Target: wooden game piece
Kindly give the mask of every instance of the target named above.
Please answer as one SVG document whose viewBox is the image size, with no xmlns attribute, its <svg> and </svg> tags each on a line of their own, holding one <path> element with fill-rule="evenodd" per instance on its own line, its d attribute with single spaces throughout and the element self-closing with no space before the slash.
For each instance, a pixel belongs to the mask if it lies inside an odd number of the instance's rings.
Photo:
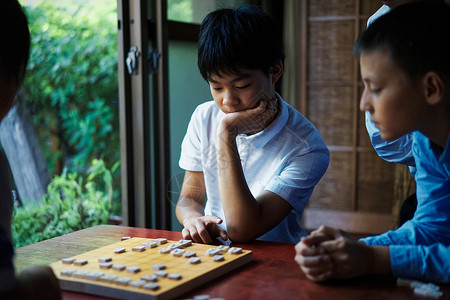
<svg viewBox="0 0 450 300">
<path fill-rule="evenodd" d="M 221 253 L 221 251 L 216 248 L 210 248 L 206 250 L 205 253 L 206 255 L 211 256 L 217 255 Z"/>
<path fill-rule="evenodd" d="M 154 270 L 162 270 L 166 269 L 166 265 L 164 264 L 154 264 L 150 267 Z"/>
<path fill-rule="evenodd" d="M 206 295 L 207 294 L 203 295 L 197 295 L 192 298 L 195 300 L 208 300 L 210 299 L 210 295 Z"/>
<path fill-rule="evenodd" d="M 100 263 L 99 265 L 100 269 L 110 269 L 113 265 L 113 263 L 111 262 L 108 262 L 104 263 Z"/>
<path fill-rule="evenodd" d="M 414 280 L 410 282 L 410 287 L 413 288 L 420 288 L 436 290 L 440 290 L 440 287 L 432 283 L 427 283 L 419 281 Z"/>
<path fill-rule="evenodd" d="M 123 241 L 127 240 L 131 238 L 130 236 L 123 236 L 121 239 L 121 241 Z"/>
<path fill-rule="evenodd" d="M 98 280 L 102 275 L 103 277 L 104 273 L 99 271 L 96 271 L 92 272 L 88 272 L 85 277 L 86 279 L 91 280 Z"/>
<path fill-rule="evenodd" d="M 72 274 L 72 277 L 77 278 L 85 278 L 86 274 L 90 271 L 84 270 L 80 270 L 75 272 Z"/>
<path fill-rule="evenodd" d="M 131 267 L 127 267 L 126 270 L 127 272 L 132 273 L 137 273 L 141 271 L 141 270 L 139 266 L 129 266 Z"/>
<path fill-rule="evenodd" d="M 218 250 L 222 253 L 226 253 L 229 249 L 230 247 L 225 245 L 221 245 L 217 247 L 217 251 Z"/>
<path fill-rule="evenodd" d="M 112 283 L 118 278 L 118 275 L 114 274 L 105 274 L 107 275 L 100 276 L 99 280 L 103 282 L 107 282 Z"/>
<path fill-rule="evenodd" d="M 427 283 L 415 280 L 413 280 L 402 278 L 398 278 L 397 281 L 397 286 L 407 286 L 413 289 L 414 294 L 430 298 L 438 299 L 438 298 L 442 297 L 443 293 L 440 291 L 440 287 L 432 283 Z"/>
<path fill-rule="evenodd" d="M 146 281 L 149 282 L 155 282 L 159 279 L 158 278 L 156 275 L 152 274 L 148 274 L 141 276 L 141 279 Z"/>
<path fill-rule="evenodd" d="M 154 274 L 159 277 L 166 277 L 168 274 L 168 272 L 164 270 L 159 270 L 154 273 Z"/>
<path fill-rule="evenodd" d="M 192 245 L 192 241 L 188 240 L 180 240 L 175 243 L 170 245 L 169 247 L 172 249 L 180 248 L 184 248 L 188 247 Z"/>
<path fill-rule="evenodd" d="M 169 251 L 173 250 L 167 247 L 165 248 L 160 248 L 162 249 L 158 250 L 158 253 L 163 254 L 167 254 L 171 252 Z"/>
<path fill-rule="evenodd" d="M 430 282 L 431 283 L 426 283 L 425 286 L 427 289 L 438 290 L 440 290 L 440 287 L 439 286 L 434 284 Z"/>
<path fill-rule="evenodd" d="M 219 255 L 214 255 L 212 258 L 212 260 L 217 262 L 224 261 L 224 256 L 222 255 L 217 254 Z"/>
<path fill-rule="evenodd" d="M 439 290 L 432 289 L 420 287 L 416 287 L 415 289 L 414 287 L 414 294 L 430 298 L 437 299 L 442 297 L 443 296 L 443 292 Z"/>
<path fill-rule="evenodd" d="M 193 264 L 199 264 L 201 261 L 200 257 L 191 257 L 188 259 L 188 263 Z"/>
<path fill-rule="evenodd" d="M 111 262 L 112 260 L 112 258 L 108 256 L 106 257 L 99 257 L 98 260 L 100 263 L 104 263 Z"/>
<path fill-rule="evenodd" d="M 131 277 L 119 277 L 113 282 L 119 285 L 123 285 L 124 286 L 128 285 L 131 280 L 132 280 Z"/>
<path fill-rule="evenodd" d="M 169 248 L 171 250 L 182 248 L 182 247 L 181 245 L 176 243 L 174 243 L 170 244 L 167 248 Z"/>
<path fill-rule="evenodd" d="M 132 251 L 137 252 L 141 252 L 145 251 L 145 246 L 141 246 L 143 245 L 139 246 L 132 247 Z"/>
<path fill-rule="evenodd" d="M 241 254 L 242 252 L 242 248 L 236 247 L 231 247 L 228 251 L 228 253 L 233 254 Z"/>
<path fill-rule="evenodd" d="M 410 287 L 413 288 L 415 288 L 420 287 L 426 283 L 424 283 L 419 281 L 413 280 L 410 283 Z"/>
<path fill-rule="evenodd" d="M 133 280 L 129 282 L 129 285 L 135 287 L 141 287 L 147 283 L 145 280 Z"/>
<path fill-rule="evenodd" d="M 68 277 L 72 276 L 73 273 L 77 271 L 73 269 L 67 269 L 65 270 L 61 270 L 60 274 L 63 276 L 68 276 Z"/>
<path fill-rule="evenodd" d="M 182 246 L 184 248 L 188 247 L 192 245 L 192 241 L 190 240 L 179 240 L 178 243 L 180 243 Z"/>
<path fill-rule="evenodd" d="M 397 286 L 405 286 L 410 287 L 412 282 L 413 282 L 413 280 L 404 278 L 402 278 L 398 277 L 396 282 L 397 284 Z"/>
<path fill-rule="evenodd" d="M 73 257 L 69 258 L 63 258 L 62 261 L 63 264 L 71 264 L 77 259 Z"/>
<path fill-rule="evenodd" d="M 158 290 L 160 286 L 159 285 L 159 284 L 155 282 L 151 282 L 146 284 L 142 287 L 145 289 L 154 291 Z"/>
<path fill-rule="evenodd" d="M 185 251 L 187 252 L 183 253 L 183 257 L 188 258 L 190 258 L 196 256 L 196 252 L 192 251 Z"/>
<path fill-rule="evenodd" d="M 85 265 L 89 262 L 85 259 L 77 259 L 79 260 L 75 260 L 73 263 L 74 265 L 81 266 Z"/>
<path fill-rule="evenodd" d="M 171 255 L 176 257 L 180 257 L 185 251 L 184 249 L 175 249 L 170 252 Z"/>
<path fill-rule="evenodd" d="M 167 239 L 165 238 L 156 238 L 158 239 L 153 239 L 153 241 L 157 242 L 158 245 L 162 245 L 167 243 Z"/>
<path fill-rule="evenodd" d="M 126 249 L 122 247 L 118 247 L 120 248 L 115 248 L 113 251 L 113 253 L 117 254 L 126 252 Z"/>
<path fill-rule="evenodd" d="M 112 269 L 116 270 L 121 271 L 125 270 L 126 266 L 125 264 L 114 264 L 112 267 Z"/>
<path fill-rule="evenodd" d="M 142 243 L 142 247 L 143 246 L 150 249 L 150 248 L 154 248 L 158 246 L 158 243 L 156 241 L 152 241 L 150 242 L 146 242 Z"/>
<path fill-rule="evenodd" d="M 181 274 L 177 273 L 171 273 L 167 275 L 168 278 L 174 280 L 180 280 L 182 278 Z"/>
</svg>

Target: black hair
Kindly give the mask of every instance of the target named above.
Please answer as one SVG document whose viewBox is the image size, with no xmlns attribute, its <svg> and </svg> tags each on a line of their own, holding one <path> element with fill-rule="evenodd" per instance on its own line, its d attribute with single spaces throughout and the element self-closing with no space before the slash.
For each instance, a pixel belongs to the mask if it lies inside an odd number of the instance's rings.
<svg viewBox="0 0 450 300">
<path fill-rule="evenodd" d="M 355 55 L 359 56 L 364 52 L 370 52 L 376 50 L 386 50 L 389 55 L 392 62 L 404 70 L 410 80 L 414 80 L 430 71 L 433 71 L 443 76 L 446 80 L 450 79 L 450 7 L 442 1 L 428 0 L 424 0 L 401 5 L 384 15 L 375 20 L 359 38 L 356 42 L 353 49 Z"/>
<path fill-rule="evenodd" d="M 30 45 L 30 36 L 27 19 L 20 5 L 17 0 L 0 0 L 0 79 L 5 82 L 19 85 L 22 83 L 25 73 L 29 57 Z"/>
<path fill-rule="evenodd" d="M 271 17 L 255 6 L 249 5 L 245 5 L 235 9 L 222 9 L 209 13 L 202 22 L 200 30 L 198 52 L 198 67 L 204 79 L 207 80 L 214 75 L 220 76 L 226 74 L 237 74 L 241 68 L 257 70 L 262 70 L 265 74 L 269 74 L 271 67 L 279 61 L 284 62 L 284 56 L 281 38 L 278 32 L 275 24 Z"/>
</svg>

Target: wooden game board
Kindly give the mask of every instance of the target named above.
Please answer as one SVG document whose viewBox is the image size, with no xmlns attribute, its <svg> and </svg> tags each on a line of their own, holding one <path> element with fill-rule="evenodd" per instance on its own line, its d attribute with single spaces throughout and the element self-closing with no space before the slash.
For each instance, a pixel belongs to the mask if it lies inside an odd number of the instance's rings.
<svg viewBox="0 0 450 300">
<path fill-rule="evenodd" d="M 241 254 L 231 254 L 227 252 L 222 253 L 223 261 L 215 261 L 204 252 L 211 248 L 219 248 L 215 246 L 194 243 L 181 249 L 195 252 L 196 256 L 200 258 L 201 262 L 197 264 L 188 263 L 188 258 L 159 253 L 160 249 L 164 248 L 181 241 L 169 241 L 165 244 L 159 245 L 154 248 L 146 248 L 141 252 L 132 251 L 133 247 L 140 246 L 144 243 L 152 241 L 152 239 L 135 237 L 88 252 L 73 256 L 77 260 L 88 260 L 86 265 L 65 264 L 61 261 L 50 264 L 60 282 L 61 289 L 120 299 L 171 299 L 187 292 L 192 289 L 251 261 L 253 252 L 244 249 Z M 130 277 L 133 281 L 140 280 L 143 275 L 152 274 L 157 272 L 151 267 L 156 264 L 162 264 L 166 266 L 165 270 L 170 274 L 177 273 L 181 275 L 181 279 L 170 279 L 166 277 L 158 277 L 159 289 L 153 291 L 142 287 L 133 287 L 128 284 L 120 285 L 114 282 L 103 282 L 100 278 L 90 279 L 74 277 L 73 274 L 65 275 L 61 273 L 68 270 L 77 271 L 85 270 L 91 272 L 101 272 L 105 274 L 114 274 L 120 277 Z M 101 269 L 99 261 L 101 257 L 110 257 L 113 265 L 125 264 L 127 267 L 140 266 L 140 271 L 136 273 L 131 273 L 127 270 Z M 116 248 L 125 248 L 125 253 L 113 253 Z"/>
</svg>

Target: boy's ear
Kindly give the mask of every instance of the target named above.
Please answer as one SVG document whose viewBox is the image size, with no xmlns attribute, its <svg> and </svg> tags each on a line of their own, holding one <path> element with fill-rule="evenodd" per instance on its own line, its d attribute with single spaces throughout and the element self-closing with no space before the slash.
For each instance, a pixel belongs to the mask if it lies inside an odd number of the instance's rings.
<svg viewBox="0 0 450 300">
<path fill-rule="evenodd" d="M 281 76 L 283 72 L 283 65 L 281 61 L 282 60 L 280 60 L 272 66 L 271 70 L 272 78 L 272 83 L 275 84 Z"/>
<path fill-rule="evenodd" d="M 428 72 L 424 77 L 424 83 L 426 100 L 429 105 L 436 105 L 440 103 L 444 97 L 445 91 L 445 85 L 442 77 L 440 76 L 435 72 Z"/>
</svg>

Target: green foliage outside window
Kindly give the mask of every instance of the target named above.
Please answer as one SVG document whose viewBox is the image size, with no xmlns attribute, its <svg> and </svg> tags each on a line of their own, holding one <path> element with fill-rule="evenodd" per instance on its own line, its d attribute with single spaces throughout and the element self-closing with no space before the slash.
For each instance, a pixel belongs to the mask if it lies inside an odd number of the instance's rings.
<svg viewBox="0 0 450 300">
<path fill-rule="evenodd" d="M 14 207 L 12 230 L 15 248 L 64 234 L 90 226 L 108 223 L 108 218 L 113 215 L 121 216 L 120 187 L 120 147 L 118 119 L 117 32 L 117 0 L 22 0 L 28 19 L 32 42 L 29 64 L 23 88 L 25 96 L 20 98 L 20 104 L 30 110 L 35 130 L 40 142 L 48 167 L 53 178 L 41 204 L 27 202 L 24 207 Z"/>
<path fill-rule="evenodd" d="M 117 23 L 116 0 L 89 1 L 85 0 L 65 1 L 43 1 L 31 6 L 25 6 L 32 38 L 32 46 L 26 79 L 23 87 L 27 95 L 25 105 L 32 110 L 33 121 L 40 137 L 50 171 L 60 172 L 63 167 L 69 167 L 81 171 L 86 168 L 91 159 L 102 157 L 109 166 L 120 159 L 118 120 L 117 45 Z"/>
<path fill-rule="evenodd" d="M 168 8 L 167 15 L 168 13 L 168 19 L 170 20 L 189 23 L 193 21 L 193 5 L 192 0 L 168 0 L 167 6 Z"/>
<path fill-rule="evenodd" d="M 93 160 L 85 176 L 81 176 L 76 173 L 72 173 L 65 170 L 62 175 L 56 176 L 48 187 L 48 192 L 40 204 L 31 202 L 27 208 L 19 207 L 14 207 L 12 231 L 14 246 L 19 247 L 65 234 L 91 226 L 108 223 L 109 216 L 120 214 L 120 203 L 114 200 L 118 195 L 113 186 L 113 174 L 119 166 L 118 162 L 109 171 L 102 160 Z"/>
</svg>

